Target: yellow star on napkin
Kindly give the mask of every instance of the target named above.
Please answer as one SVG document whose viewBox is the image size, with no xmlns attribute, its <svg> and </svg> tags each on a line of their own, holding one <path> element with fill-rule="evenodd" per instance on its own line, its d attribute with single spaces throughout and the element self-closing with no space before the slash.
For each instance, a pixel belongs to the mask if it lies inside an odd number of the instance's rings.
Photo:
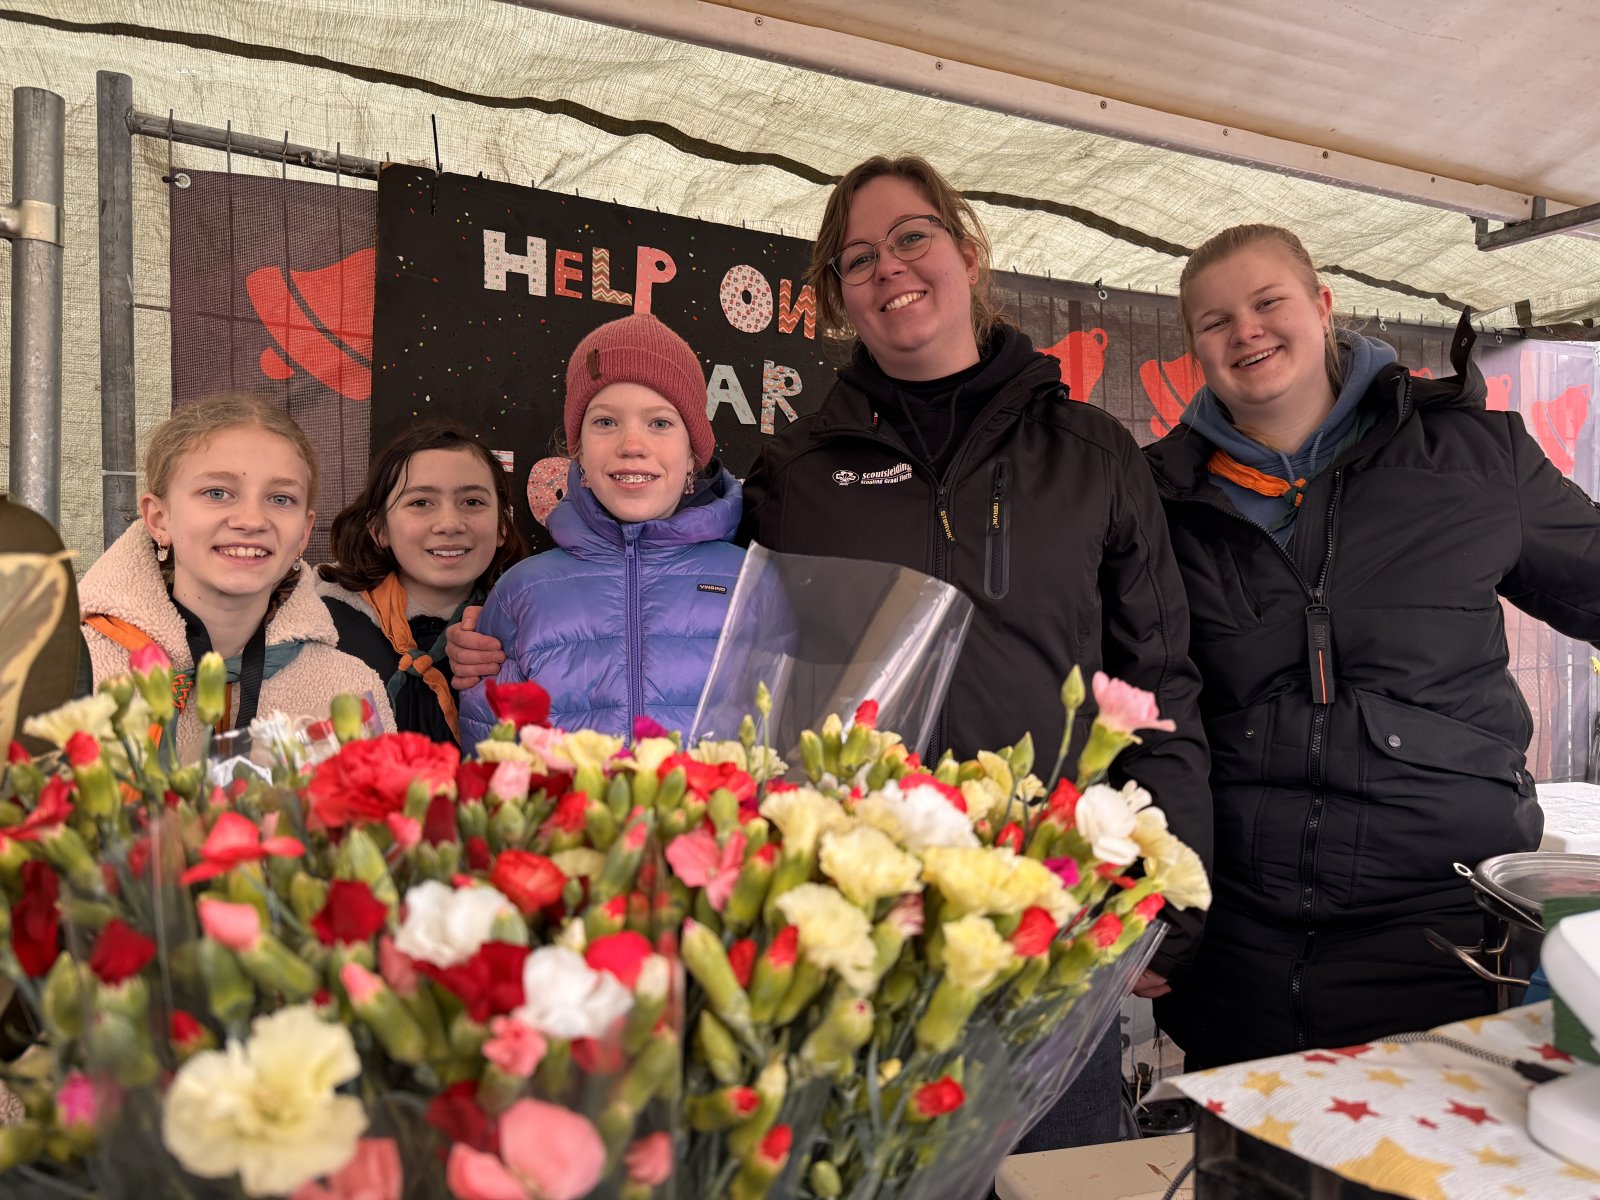
<svg viewBox="0 0 1600 1200">
<path fill-rule="evenodd" d="M 1370 1069 L 1366 1071 L 1368 1078 L 1375 1082 L 1387 1084 L 1398 1087 L 1404 1087 L 1409 1082 L 1406 1078 L 1387 1068 L 1381 1069 Z"/>
<path fill-rule="evenodd" d="M 1259 1091 L 1264 1097 L 1268 1097 L 1275 1091 L 1288 1085 L 1277 1071 L 1263 1072 L 1251 1071 L 1241 1085 L 1243 1088 Z"/>
<path fill-rule="evenodd" d="M 1245 1131 L 1262 1140 L 1285 1149 L 1290 1148 L 1290 1132 L 1297 1123 L 1283 1121 L 1268 1115 L 1255 1126 L 1247 1128 Z"/>
<path fill-rule="evenodd" d="M 1448 1084 L 1457 1089 L 1473 1093 L 1485 1090 L 1484 1085 L 1472 1074 L 1465 1072 L 1441 1072 L 1441 1078 Z"/>
<path fill-rule="evenodd" d="M 1560 1173 L 1564 1176 L 1586 1181 L 1600 1181 L 1600 1174 L 1586 1169 L 1575 1164 L 1568 1163 L 1564 1165 Z"/>
<path fill-rule="evenodd" d="M 1520 1158 L 1516 1156 L 1510 1156 L 1499 1153 L 1491 1147 L 1485 1147 L 1475 1152 L 1478 1161 L 1485 1166 L 1495 1166 L 1514 1167 L 1520 1162 Z"/>
<path fill-rule="evenodd" d="M 1450 1164 L 1426 1159 L 1409 1153 L 1394 1141 L 1385 1137 L 1367 1155 L 1333 1165 L 1333 1170 L 1344 1177 L 1384 1191 L 1399 1191 L 1415 1200 L 1448 1200 L 1438 1181 L 1440 1176 L 1454 1169 Z"/>
</svg>

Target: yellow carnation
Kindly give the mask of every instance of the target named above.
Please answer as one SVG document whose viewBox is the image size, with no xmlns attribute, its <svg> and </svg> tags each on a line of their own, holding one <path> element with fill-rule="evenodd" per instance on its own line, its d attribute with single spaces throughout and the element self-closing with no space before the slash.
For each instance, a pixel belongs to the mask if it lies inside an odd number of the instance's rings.
<svg viewBox="0 0 1600 1200">
<path fill-rule="evenodd" d="M 621 738 L 607 735 L 591 730 L 580 730 L 566 734 L 562 746 L 567 756 L 578 770 L 589 767 L 602 772 L 612 758 L 622 750 L 624 744 Z"/>
<path fill-rule="evenodd" d="M 966 780 L 959 787 L 967 807 L 967 818 L 975 824 L 983 819 L 998 820 L 1003 816 L 1007 803 L 1007 794 L 990 778 Z"/>
<path fill-rule="evenodd" d="M 1168 866 L 1176 861 L 1183 844 L 1169 832 L 1166 816 L 1162 810 L 1151 806 L 1136 812 L 1133 839 L 1139 846 L 1140 854 L 1151 865 L 1146 868 L 1153 872 L 1157 866 Z"/>
<path fill-rule="evenodd" d="M 977 759 L 987 778 L 997 786 L 1006 798 L 1010 797 L 1014 785 L 1014 776 L 1007 761 L 991 751 L 978 751 Z"/>
<path fill-rule="evenodd" d="M 739 769 L 759 779 L 764 778 L 769 779 L 781 777 L 788 769 L 788 764 L 776 755 L 771 747 L 756 745 L 747 753 L 742 743 L 736 740 L 719 741 L 706 739 L 688 751 L 690 757 L 697 761 L 710 764 L 731 763 Z"/>
<path fill-rule="evenodd" d="M 802 787 L 768 794 L 760 808 L 760 814 L 781 830 L 784 852 L 805 855 L 814 853 L 821 835 L 831 831 L 849 828 L 850 819 L 838 802 L 810 788 Z"/>
<path fill-rule="evenodd" d="M 535 753 L 515 742 L 485 740 L 476 744 L 475 751 L 477 759 L 482 762 L 497 763 L 510 761 L 529 764 L 542 773 L 545 769 L 545 765 Z"/>
<path fill-rule="evenodd" d="M 554 853 L 550 857 L 552 862 L 569 878 L 593 878 L 598 876 L 604 868 L 606 857 L 603 853 L 588 847 L 578 847 Z"/>
<path fill-rule="evenodd" d="M 868 909 L 880 899 L 923 890 L 920 878 L 921 864 L 916 857 L 903 851 L 884 833 L 867 825 L 823 834 L 820 844 L 820 866 L 848 899 Z"/>
<path fill-rule="evenodd" d="M 775 903 L 786 920 L 798 928 L 800 950 L 808 962 L 822 969 L 835 971 L 846 985 L 859 994 L 868 994 L 877 982 L 874 967 L 876 953 L 870 921 L 863 912 L 832 887 L 808 883 L 784 893 Z"/>
<path fill-rule="evenodd" d="M 1212 901 L 1211 887 L 1204 868 L 1197 854 L 1190 848 L 1179 843 L 1177 856 L 1172 864 L 1164 867 L 1159 871 L 1160 889 L 1168 903 L 1177 908 L 1207 909 Z"/>
<path fill-rule="evenodd" d="M 643 739 L 636 743 L 629 757 L 635 771 L 639 775 L 656 776 L 661 764 L 679 749 L 670 738 L 658 737 Z"/>
<path fill-rule="evenodd" d="M 946 974 L 950 981 L 975 993 L 982 994 L 992 985 L 998 975 L 1014 958 L 1015 950 L 998 932 L 990 920 L 977 914 L 970 914 L 959 920 L 943 924 L 945 943 L 944 958 Z"/>
<path fill-rule="evenodd" d="M 1046 909 L 1059 926 L 1079 908 L 1055 874 L 1036 860 L 1018 856 L 1008 848 L 933 848 L 923 853 L 923 878 L 943 895 L 954 914 L 1017 914 L 1034 905 Z"/>
</svg>

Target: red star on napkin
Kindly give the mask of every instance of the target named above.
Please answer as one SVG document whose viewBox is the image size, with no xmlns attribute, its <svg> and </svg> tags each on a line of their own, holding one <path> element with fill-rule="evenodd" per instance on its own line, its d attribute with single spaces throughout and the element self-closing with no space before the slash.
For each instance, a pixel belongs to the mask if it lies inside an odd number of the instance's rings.
<svg viewBox="0 0 1600 1200">
<path fill-rule="evenodd" d="M 1347 1116 L 1357 1123 L 1364 1117 L 1376 1117 L 1381 1115 L 1372 1110 L 1365 1101 L 1352 1102 L 1334 1098 L 1332 1106 L 1326 1111 L 1330 1113 L 1339 1113 Z"/>
</svg>

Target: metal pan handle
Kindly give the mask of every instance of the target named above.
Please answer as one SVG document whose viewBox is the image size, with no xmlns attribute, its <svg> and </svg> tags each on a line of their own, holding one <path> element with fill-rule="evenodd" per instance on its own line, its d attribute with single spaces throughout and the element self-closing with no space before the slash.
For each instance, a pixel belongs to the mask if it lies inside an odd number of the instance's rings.
<svg viewBox="0 0 1600 1200">
<path fill-rule="evenodd" d="M 1543 934 L 1544 928 L 1540 916 L 1512 902 L 1493 890 L 1476 875 L 1473 869 L 1458 862 L 1452 864 L 1453 868 L 1491 907 L 1491 911 L 1504 919 L 1511 920 L 1535 932 Z"/>
<path fill-rule="evenodd" d="M 1470 949 L 1457 946 L 1438 932 L 1427 928 L 1423 933 L 1431 945 L 1440 950 L 1457 958 L 1475 974 L 1483 980 L 1494 984 L 1519 987 L 1528 987 L 1530 980 L 1496 974 L 1485 967 L 1473 956 L 1474 951 L 1482 947 Z"/>
</svg>

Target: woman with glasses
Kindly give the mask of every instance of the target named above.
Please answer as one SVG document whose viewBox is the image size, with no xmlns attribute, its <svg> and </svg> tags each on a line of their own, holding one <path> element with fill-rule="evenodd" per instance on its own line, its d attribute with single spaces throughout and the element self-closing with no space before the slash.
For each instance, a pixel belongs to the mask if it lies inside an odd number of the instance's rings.
<svg viewBox="0 0 1600 1200">
<path fill-rule="evenodd" d="M 853 356 L 819 410 L 794 422 L 767 445 L 745 483 L 745 535 L 777 551 L 881 560 L 922 570 L 963 589 L 976 611 L 930 752 L 949 746 L 962 758 L 1031 735 L 1043 755 L 1062 735 L 1061 683 L 1075 664 L 1088 676 L 1100 669 L 1155 693 L 1177 732 L 1152 733 L 1117 765 L 1167 811 L 1174 832 L 1208 859 L 1212 836 L 1206 755 L 1197 708 L 1199 680 L 1187 656 L 1188 610 L 1156 492 L 1133 437 L 1102 410 L 1071 401 L 1055 361 L 999 316 L 989 290 L 988 244 L 972 207 L 923 158 L 879 156 L 848 172 L 828 200 L 809 271 L 824 328 L 854 341 Z M 1025 1151 L 1110 1141 L 1124 1135 L 1115 1029 L 1067 1097 L 1022 1143 Z M 1172 928 L 1139 991 L 1161 992 L 1193 952 L 1196 928 Z M 1092 714 L 1079 715 L 1078 745 Z"/>
</svg>

